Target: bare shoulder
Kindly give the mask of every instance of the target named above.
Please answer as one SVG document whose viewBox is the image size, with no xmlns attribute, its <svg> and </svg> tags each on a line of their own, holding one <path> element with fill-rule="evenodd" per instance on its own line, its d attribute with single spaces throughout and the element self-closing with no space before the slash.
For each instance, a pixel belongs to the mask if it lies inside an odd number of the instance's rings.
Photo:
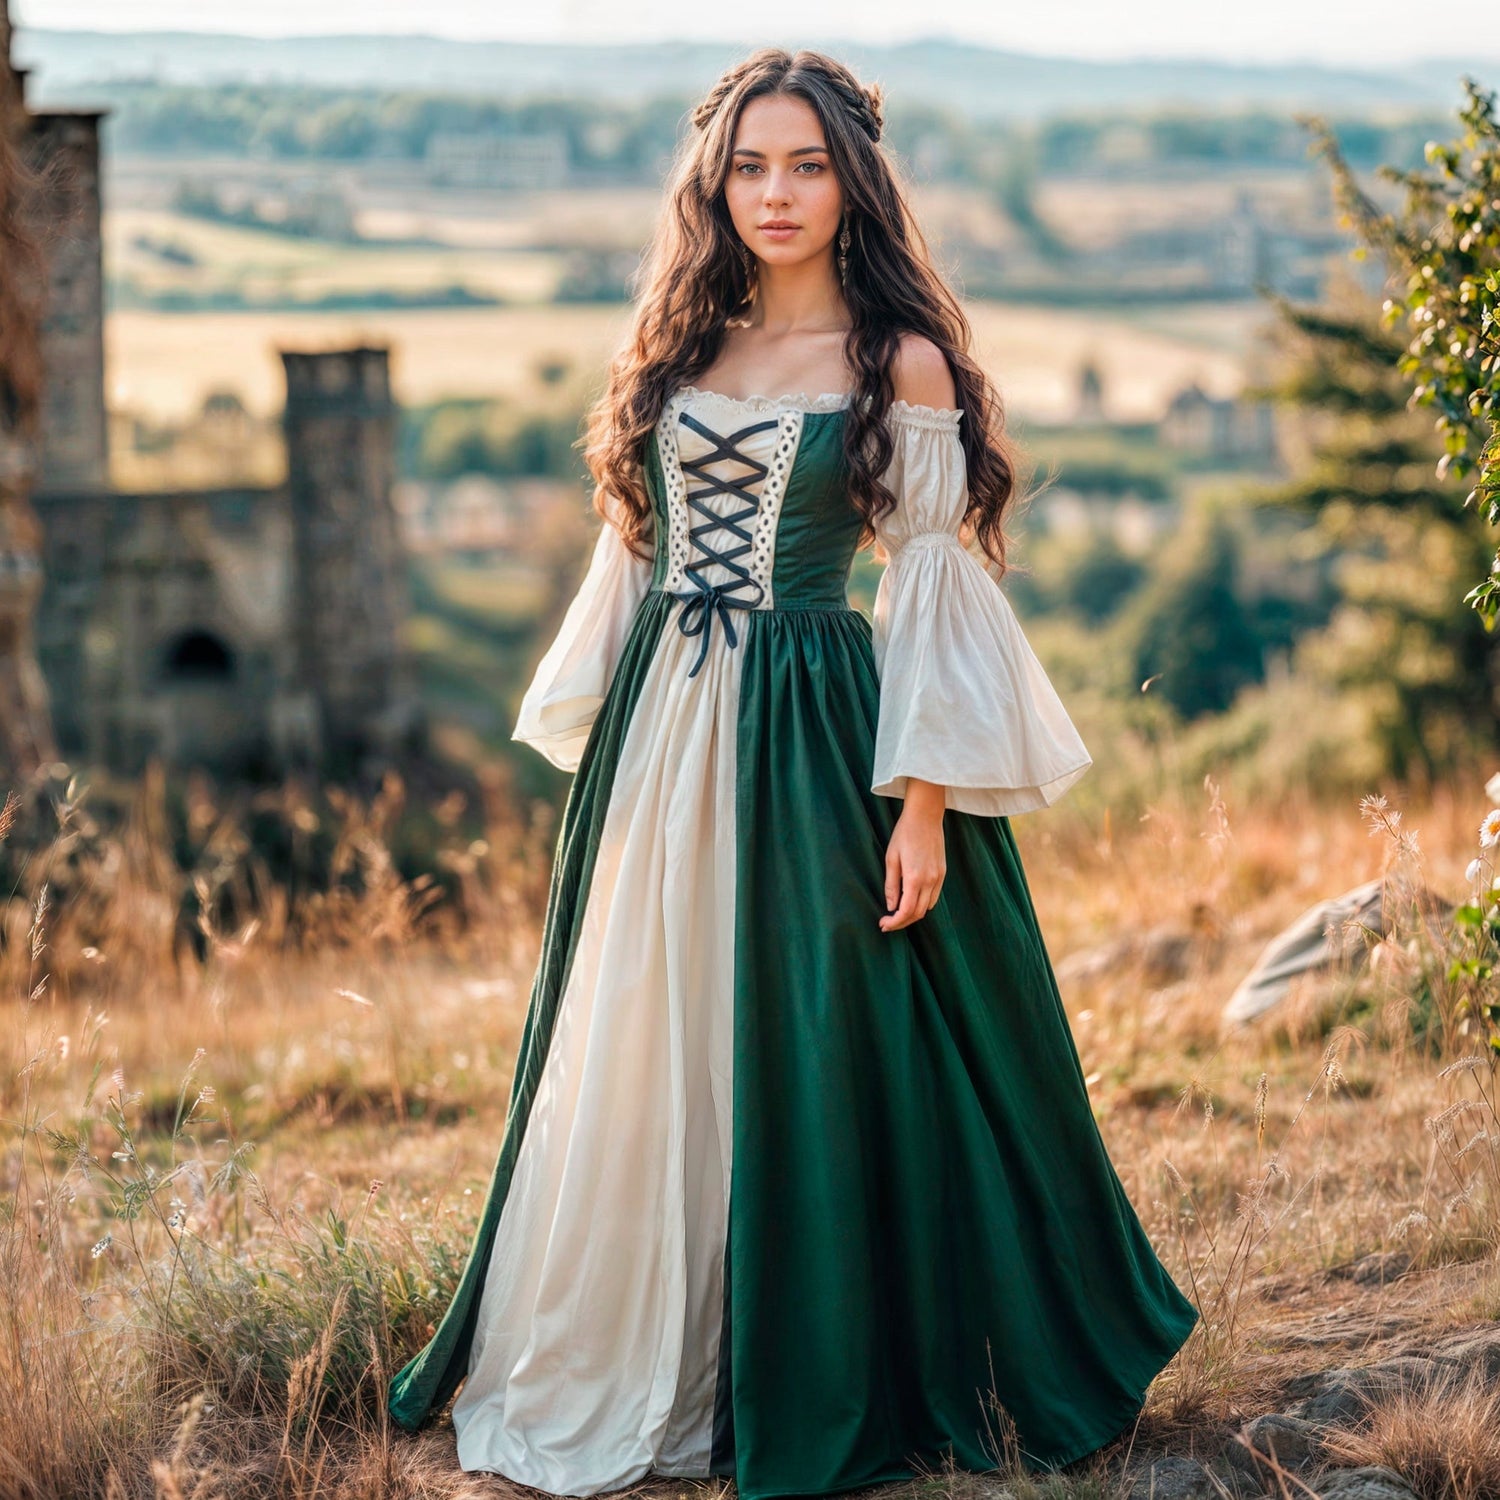
<svg viewBox="0 0 1500 1500">
<path fill-rule="evenodd" d="M 891 369 L 895 398 L 912 404 L 942 409 L 956 405 L 956 386 L 946 356 L 940 347 L 925 335 L 909 332 L 901 335 Z"/>
</svg>

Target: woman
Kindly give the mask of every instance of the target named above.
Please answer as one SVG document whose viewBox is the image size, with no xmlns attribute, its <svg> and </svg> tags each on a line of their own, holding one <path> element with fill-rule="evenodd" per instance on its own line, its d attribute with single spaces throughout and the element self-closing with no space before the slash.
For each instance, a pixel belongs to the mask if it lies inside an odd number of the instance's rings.
<svg viewBox="0 0 1500 1500">
<path fill-rule="evenodd" d="M 1007 818 L 1058 798 L 1092 762 L 995 582 L 959 539 L 968 530 L 1000 566 L 1014 473 L 996 397 L 972 358 L 963 312 L 933 270 L 882 149 L 881 95 L 821 54 L 764 49 L 726 74 L 694 114 L 630 338 L 591 421 L 588 455 L 605 523 L 585 579 L 523 700 L 515 735 L 575 774 L 556 855 L 542 947 L 498 1163 L 465 1273 L 441 1327 L 391 1384 L 391 1412 L 410 1428 L 453 1394 L 460 1463 L 564 1495 L 588 1495 L 657 1475 L 733 1475 L 744 1499 L 843 1491 L 942 1463 L 993 1468 L 1001 1433 L 1034 1468 L 1089 1454 L 1124 1429 L 1198 1316 L 1156 1257 L 1105 1153 Z M 889 553 L 872 622 L 845 601 L 855 551 L 874 539 Z"/>
</svg>

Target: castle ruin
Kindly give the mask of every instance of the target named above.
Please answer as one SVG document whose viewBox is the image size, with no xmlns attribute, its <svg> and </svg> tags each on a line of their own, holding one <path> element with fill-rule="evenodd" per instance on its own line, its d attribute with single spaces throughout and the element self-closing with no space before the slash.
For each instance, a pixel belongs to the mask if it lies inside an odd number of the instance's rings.
<svg viewBox="0 0 1500 1500">
<path fill-rule="evenodd" d="M 405 558 L 392 498 L 396 421 L 387 348 L 365 347 L 315 352 L 281 351 L 286 378 L 286 482 L 279 486 L 140 493 L 118 492 L 110 484 L 105 404 L 99 112 L 26 112 L 23 134 L 34 178 L 30 216 L 45 267 L 47 296 L 40 338 L 43 379 L 30 500 L 40 527 L 40 581 L 18 610 L 35 616 L 14 626 L 30 637 L 48 693 L 57 750 L 126 774 L 137 774 L 150 758 L 256 778 L 313 767 L 340 776 L 419 744 L 424 726 L 402 637 L 408 604 Z"/>
</svg>

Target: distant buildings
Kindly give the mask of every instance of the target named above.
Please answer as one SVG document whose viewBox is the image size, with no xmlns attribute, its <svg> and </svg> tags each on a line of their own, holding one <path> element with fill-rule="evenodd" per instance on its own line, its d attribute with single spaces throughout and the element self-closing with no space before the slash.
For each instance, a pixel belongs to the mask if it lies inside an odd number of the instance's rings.
<svg viewBox="0 0 1500 1500">
<path fill-rule="evenodd" d="M 1269 402 L 1239 397 L 1213 398 L 1194 381 L 1174 395 L 1157 429 L 1163 444 L 1174 451 L 1230 465 L 1274 461 L 1278 453 L 1273 411 Z"/>
<path fill-rule="evenodd" d="M 568 186 L 569 156 L 567 139 L 560 131 L 525 134 L 462 131 L 433 133 L 427 141 L 425 162 L 433 182 L 452 187 L 534 189 Z"/>
</svg>

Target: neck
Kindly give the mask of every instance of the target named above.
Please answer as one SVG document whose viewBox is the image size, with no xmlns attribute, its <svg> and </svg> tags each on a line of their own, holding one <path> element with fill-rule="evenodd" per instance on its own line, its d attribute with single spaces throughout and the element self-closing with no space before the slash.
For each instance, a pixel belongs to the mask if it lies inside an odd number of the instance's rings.
<svg viewBox="0 0 1500 1500">
<path fill-rule="evenodd" d="M 789 266 L 760 263 L 754 300 L 748 316 L 748 324 L 773 335 L 848 328 L 849 319 L 832 253 Z"/>
</svg>

